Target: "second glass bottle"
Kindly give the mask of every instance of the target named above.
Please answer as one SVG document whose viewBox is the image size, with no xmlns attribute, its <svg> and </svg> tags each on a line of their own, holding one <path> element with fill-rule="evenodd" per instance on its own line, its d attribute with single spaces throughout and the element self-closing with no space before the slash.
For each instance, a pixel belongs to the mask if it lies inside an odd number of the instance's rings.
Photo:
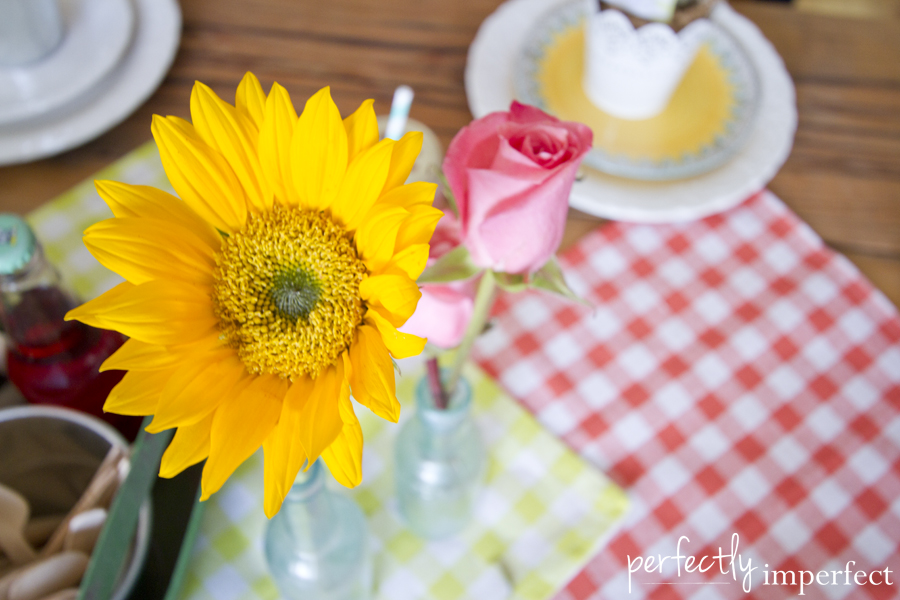
<svg viewBox="0 0 900 600">
<path fill-rule="evenodd" d="M 471 415 L 472 393 L 469 383 L 464 379 L 460 379 L 446 409 L 439 409 L 430 391 L 427 379 L 423 377 L 416 389 L 416 413 L 402 427 L 395 444 L 396 488 L 400 512 L 408 525 L 417 535 L 427 539 L 442 539 L 460 532 L 471 520 L 486 461 L 484 447 Z"/>
</svg>

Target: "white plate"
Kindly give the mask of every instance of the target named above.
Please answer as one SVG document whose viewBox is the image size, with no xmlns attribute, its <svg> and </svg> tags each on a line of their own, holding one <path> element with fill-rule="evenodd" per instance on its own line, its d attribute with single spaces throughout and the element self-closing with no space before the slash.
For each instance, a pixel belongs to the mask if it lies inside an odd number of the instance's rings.
<svg viewBox="0 0 900 600">
<path fill-rule="evenodd" d="M 72 101 L 96 85 L 120 61 L 131 40 L 134 23 L 134 11 L 129 0 L 61 0 L 60 5 L 64 26 L 64 34 L 59 46 L 46 57 L 34 63 L 18 67 L 0 67 L 0 124 L 11 123 L 43 115 Z"/>
<path fill-rule="evenodd" d="M 654 223 L 697 219 L 731 208 L 762 188 L 770 181 L 789 155 L 797 122 L 794 86 L 780 56 L 755 25 L 721 2 L 710 16 L 712 20 L 731 35 L 744 49 L 760 78 L 760 101 L 754 125 L 745 146 L 726 164 L 706 174 L 683 180 L 660 182 L 631 180 L 604 174 L 584 167 L 585 176 L 574 185 L 570 200 L 572 206 L 587 213 L 610 219 Z M 507 110 L 514 97 L 514 69 L 527 36 L 537 20 L 551 7 L 563 4 L 568 0 L 508 0 L 483 22 L 469 50 L 465 76 L 466 91 L 470 109 L 476 119 L 494 111 Z"/>
<path fill-rule="evenodd" d="M 181 12 L 176 0 L 133 0 L 136 20 L 133 40 L 122 60 L 95 89 L 57 112 L 35 120 L 0 126 L 0 164 L 21 163 L 57 154 L 90 141 L 116 125 L 126 118 L 152 94 L 162 81 L 170 66 L 177 50 L 181 31 Z"/>
</svg>

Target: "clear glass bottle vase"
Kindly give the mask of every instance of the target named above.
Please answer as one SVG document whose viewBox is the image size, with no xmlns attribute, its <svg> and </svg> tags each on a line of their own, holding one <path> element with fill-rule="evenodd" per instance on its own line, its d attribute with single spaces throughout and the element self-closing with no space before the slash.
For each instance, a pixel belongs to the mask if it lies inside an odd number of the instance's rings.
<svg viewBox="0 0 900 600">
<path fill-rule="evenodd" d="M 464 379 L 460 379 L 446 409 L 437 408 L 426 377 L 416 387 L 416 412 L 402 427 L 395 445 L 395 468 L 396 490 L 400 512 L 409 527 L 419 536 L 428 539 L 442 539 L 461 532 L 471 519 L 477 494 L 482 481 L 486 458 L 483 444 L 471 415 L 472 393 L 469 383 Z"/>
<path fill-rule="evenodd" d="M 372 561 L 365 518 L 361 510 L 351 499 L 328 490 L 324 484 L 325 476 L 322 460 L 318 460 L 311 466 L 304 479 L 295 483 L 287 495 L 279 513 L 269 522 L 265 538 L 265 553 L 270 572 L 283 597 L 288 600 L 367 600 L 371 597 L 372 575 Z"/>
</svg>

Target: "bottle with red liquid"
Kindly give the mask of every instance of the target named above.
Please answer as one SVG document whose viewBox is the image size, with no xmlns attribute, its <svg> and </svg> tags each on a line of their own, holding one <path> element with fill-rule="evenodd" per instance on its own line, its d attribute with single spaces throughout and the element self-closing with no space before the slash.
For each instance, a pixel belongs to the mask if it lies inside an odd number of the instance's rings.
<svg viewBox="0 0 900 600">
<path fill-rule="evenodd" d="M 0 321 L 6 334 L 8 378 L 30 403 L 59 405 L 86 412 L 107 421 L 132 441 L 142 421 L 138 418 L 104 413 L 102 407 L 110 391 L 122 378 L 124 371 L 99 371 L 100 364 L 122 345 L 124 338 L 117 332 L 97 329 L 76 321 L 64 321 L 65 314 L 80 303 L 62 286 L 59 273 L 47 260 L 30 227 L 16 215 L 0 214 Z"/>
</svg>

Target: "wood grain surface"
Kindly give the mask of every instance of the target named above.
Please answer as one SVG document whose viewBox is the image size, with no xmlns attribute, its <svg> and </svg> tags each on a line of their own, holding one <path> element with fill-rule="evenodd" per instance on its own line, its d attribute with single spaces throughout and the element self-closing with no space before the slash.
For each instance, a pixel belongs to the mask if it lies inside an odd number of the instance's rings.
<svg viewBox="0 0 900 600">
<path fill-rule="evenodd" d="M 189 96 L 194 80 L 201 80 L 231 101 L 239 78 L 248 70 L 255 72 L 266 87 L 276 80 L 288 89 L 297 105 L 326 84 L 345 115 L 366 98 L 374 98 L 377 113 L 387 113 L 394 87 L 406 83 L 417 91 L 412 116 L 434 128 L 445 147 L 456 131 L 471 120 L 466 101 L 463 80 L 467 49 L 483 19 L 501 3 L 495 0 L 181 0 L 185 21 L 182 42 L 173 68 L 158 91 L 126 121 L 89 144 L 56 157 L 28 164 L 0 168 L 0 210 L 24 213 L 35 208 L 150 139 L 150 118 L 153 113 L 189 116 Z M 834 248 L 846 254 L 896 304 L 900 305 L 900 19 L 855 19 L 805 13 L 784 4 L 736 0 L 733 5 L 762 29 L 784 58 L 797 87 L 800 120 L 793 153 L 770 187 Z M 571 243 L 601 221 L 572 210 L 565 244 Z"/>
</svg>

